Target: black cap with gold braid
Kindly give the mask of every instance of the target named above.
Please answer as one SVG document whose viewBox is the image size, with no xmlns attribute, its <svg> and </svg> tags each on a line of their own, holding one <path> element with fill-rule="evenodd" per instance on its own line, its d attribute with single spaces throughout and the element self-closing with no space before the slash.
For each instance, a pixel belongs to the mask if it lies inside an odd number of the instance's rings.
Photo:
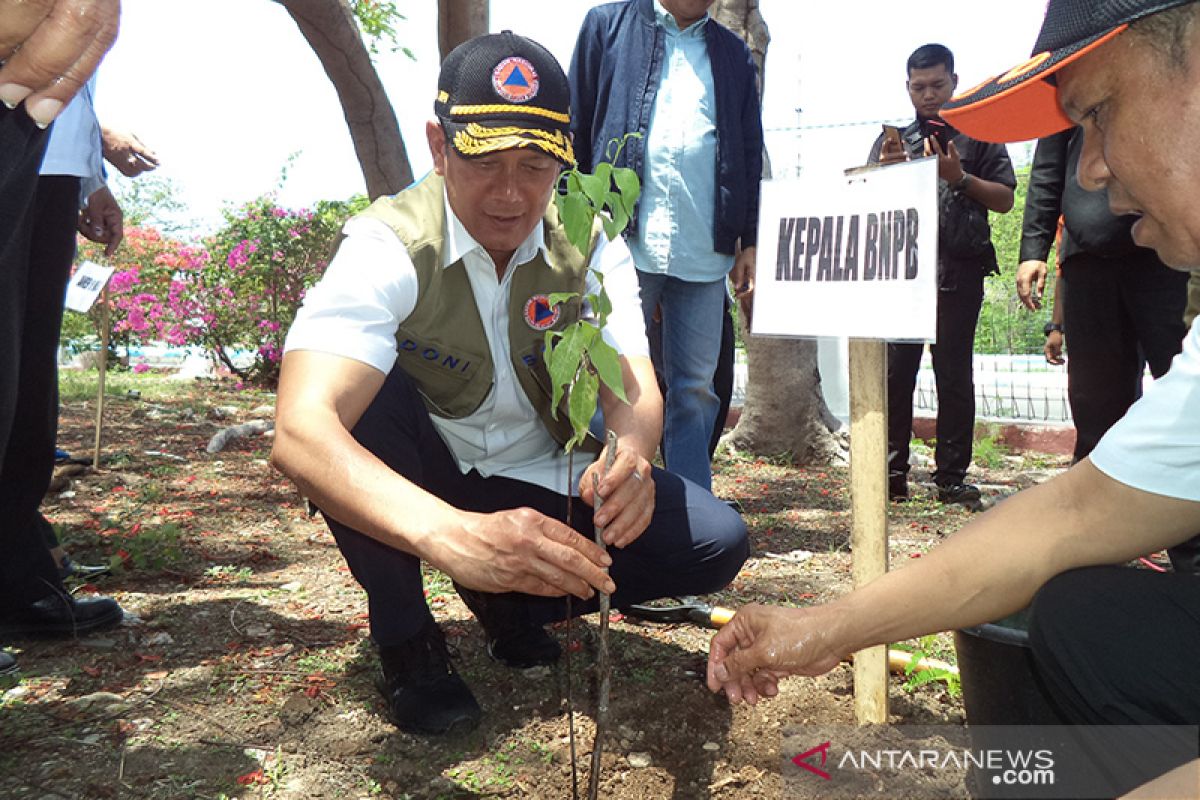
<svg viewBox="0 0 1200 800">
<path fill-rule="evenodd" d="M 442 63 L 434 109 L 454 150 L 464 157 L 471 158 L 498 151 L 522 148 L 537 148 L 568 166 L 574 166 L 575 160 L 570 133 L 570 92 L 566 75 L 552 54 L 533 40 L 506 31 L 472 39 L 455 48 Z"/>
</svg>

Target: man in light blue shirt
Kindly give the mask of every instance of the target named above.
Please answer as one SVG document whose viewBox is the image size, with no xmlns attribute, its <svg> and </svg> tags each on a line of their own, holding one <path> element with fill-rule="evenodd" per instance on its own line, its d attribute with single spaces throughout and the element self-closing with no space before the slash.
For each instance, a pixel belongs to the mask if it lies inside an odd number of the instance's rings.
<svg viewBox="0 0 1200 800">
<path fill-rule="evenodd" d="M 661 314 L 661 357 L 656 365 L 667 389 L 662 452 L 667 468 L 707 489 L 711 487 L 709 443 L 720 405 L 712 384 L 720 352 L 728 275 L 739 297 L 752 293 L 762 142 L 755 67 L 742 40 L 707 16 L 713 0 L 630 0 L 595 7 L 589 14 L 579 36 L 571 71 L 575 140 L 581 169 L 594 170 L 610 139 L 640 131 L 645 139 L 630 139 L 620 158 L 642 178 L 642 194 L 635 220 L 626 233 L 638 272 L 643 310 L 648 330 L 653 330 L 656 310 Z"/>
</svg>

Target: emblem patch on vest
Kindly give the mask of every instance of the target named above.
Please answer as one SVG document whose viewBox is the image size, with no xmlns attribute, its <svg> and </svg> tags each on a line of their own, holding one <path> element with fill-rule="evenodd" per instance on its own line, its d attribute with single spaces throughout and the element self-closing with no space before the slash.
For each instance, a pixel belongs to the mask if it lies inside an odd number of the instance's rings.
<svg viewBox="0 0 1200 800">
<path fill-rule="evenodd" d="M 538 75 L 532 64 L 526 59 L 514 56 L 502 60 L 493 70 L 492 81 L 495 92 L 510 102 L 519 103 L 531 100 L 538 94 L 539 84 Z"/>
<path fill-rule="evenodd" d="M 551 306 L 548 297 L 542 293 L 529 298 L 524 307 L 524 319 L 533 330 L 544 331 L 549 329 L 560 319 L 561 311 L 558 306 Z"/>
</svg>

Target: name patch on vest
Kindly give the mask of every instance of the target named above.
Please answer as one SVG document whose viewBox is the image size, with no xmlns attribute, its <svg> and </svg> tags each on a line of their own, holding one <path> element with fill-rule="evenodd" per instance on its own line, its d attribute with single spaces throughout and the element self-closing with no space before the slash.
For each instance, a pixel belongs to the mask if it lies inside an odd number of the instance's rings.
<svg viewBox="0 0 1200 800">
<path fill-rule="evenodd" d="M 524 307 L 524 319 L 531 328 L 538 331 L 544 331 L 549 329 L 557 323 L 561 316 L 561 309 L 557 306 L 551 306 L 547 294 L 538 294 L 530 297 Z"/>
<path fill-rule="evenodd" d="M 430 365 L 435 365 L 454 372 L 467 373 L 472 363 L 468 357 L 462 355 L 451 353 L 434 345 L 422 343 L 407 337 L 399 341 L 398 346 L 400 354 L 419 359 Z"/>
</svg>

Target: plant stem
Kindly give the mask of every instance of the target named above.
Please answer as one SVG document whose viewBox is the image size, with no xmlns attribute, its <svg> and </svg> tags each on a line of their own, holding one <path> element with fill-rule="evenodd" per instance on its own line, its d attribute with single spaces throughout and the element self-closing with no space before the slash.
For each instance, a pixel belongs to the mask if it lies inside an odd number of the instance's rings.
<svg viewBox="0 0 1200 800">
<path fill-rule="evenodd" d="M 611 671 L 608 637 L 610 606 L 610 595 L 605 592 L 599 592 L 599 633 L 597 670 L 599 674 L 594 739 L 590 766 L 588 800 L 597 800 L 602 750 L 602 742 L 608 714 Z M 606 475 L 615 461 L 619 438 L 610 430 L 607 434 L 607 450 L 604 469 Z M 603 500 L 599 492 L 599 477 L 593 472 L 594 506 L 596 513 L 602 508 Z M 595 543 L 604 549 L 603 527 L 595 526 Z"/>
<path fill-rule="evenodd" d="M 577 756 L 574 717 L 573 698 L 572 657 L 571 651 L 573 610 L 572 605 L 572 595 L 568 593 L 566 597 L 566 631 L 567 649 L 565 662 L 566 676 L 566 699 L 569 735 L 569 744 L 571 767 L 572 800 L 579 800 Z M 566 516 L 565 523 L 570 527 L 572 519 L 573 499 L 571 483 L 573 473 L 573 460 L 574 450 L 568 450 L 568 460 L 566 502 Z"/>
</svg>

